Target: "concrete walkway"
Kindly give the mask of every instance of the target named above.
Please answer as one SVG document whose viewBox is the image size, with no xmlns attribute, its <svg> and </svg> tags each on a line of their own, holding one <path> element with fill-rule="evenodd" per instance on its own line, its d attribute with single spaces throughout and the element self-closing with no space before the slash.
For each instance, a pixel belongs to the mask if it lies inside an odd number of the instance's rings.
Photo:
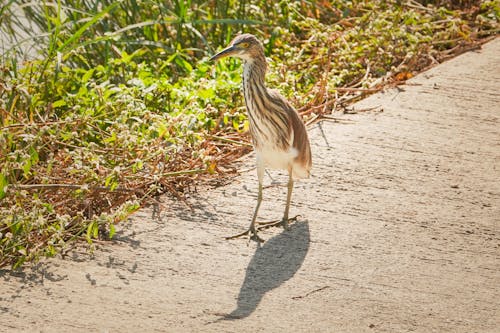
<svg viewBox="0 0 500 333">
<path fill-rule="evenodd" d="M 358 110 L 379 106 L 375 111 L 342 116 L 351 122 L 341 123 L 324 122 L 310 130 L 314 161 L 313 178 L 296 184 L 291 212 L 302 216 L 290 231 L 266 230 L 261 235 L 268 241 L 259 247 L 244 240 L 226 241 L 222 238 L 247 228 L 255 204 L 257 182 L 254 170 L 246 172 L 226 186 L 198 192 L 188 200 L 193 209 L 166 199 L 162 221 L 153 221 L 149 210 L 145 209 L 132 217 L 132 223 L 121 223 L 116 241 L 100 245 L 93 258 L 74 252 L 71 258 L 49 260 L 22 273 L 0 272 L 0 332 L 346 332 L 499 332 L 500 319 L 500 37 L 475 52 L 469 52 L 417 76 L 404 86 L 375 95 L 354 106 Z M 281 217 L 285 201 L 286 176 L 272 171 L 274 183 L 267 176 L 261 220 Z"/>
</svg>

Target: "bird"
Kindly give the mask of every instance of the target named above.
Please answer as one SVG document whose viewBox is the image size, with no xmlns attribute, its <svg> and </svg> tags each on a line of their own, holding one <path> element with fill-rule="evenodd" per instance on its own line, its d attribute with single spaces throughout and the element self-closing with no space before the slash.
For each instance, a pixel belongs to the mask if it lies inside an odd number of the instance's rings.
<svg viewBox="0 0 500 333">
<path fill-rule="evenodd" d="M 234 236 L 226 237 L 226 239 L 233 239 L 245 236 L 260 243 L 265 241 L 258 235 L 258 231 L 271 226 L 282 226 L 285 230 L 289 228 L 289 222 L 297 219 L 297 216 L 289 219 L 289 212 L 291 197 L 295 179 L 309 178 L 312 165 L 311 149 L 306 127 L 301 117 L 293 106 L 276 90 L 267 88 L 265 82 L 267 63 L 263 47 L 259 40 L 252 34 L 240 34 L 233 39 L 227 47 L 210 58 L 211 61 L 217 61 L 226 57 L 234 57 L 243 60 L 243 93 L 248 116 L 250 136 L 255 150 L 258 182 L 258 191 L 257 202 L 251 222 L 248 230 Z M 281 220 L 270 222 L 256 222 L 257 216 L 263 197 L 263 179 L 266 168 L 273 169 L 280 169 L 288 171 L 288 181 L 285 211 Z"/>
</svg>

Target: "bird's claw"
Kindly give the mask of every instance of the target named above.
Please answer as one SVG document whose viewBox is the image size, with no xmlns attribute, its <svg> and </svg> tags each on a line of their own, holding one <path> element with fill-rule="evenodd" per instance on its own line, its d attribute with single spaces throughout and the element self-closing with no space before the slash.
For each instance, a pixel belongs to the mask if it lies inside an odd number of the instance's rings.
<svg viewBox="0 0 500 333">
<path fill-rule="evenodd" d="M 249 228 L 249 229 L 244 232 L 240 233 L 239 234 L 227 237 L 225 237 L 226 240 L 230 240 L 238 238 L 245 236 L 249 236 L 249 240 L 255 241 L 258 243 L 262 243 L 265 241 L 259 235 L 258 237 L 257 230 L 259 230 Z"/>
<path fill-rule="evenodd" d="M 301 215 L 297 215 L 291 218 L 285 218 L 278 220 L 267 222 L 254 222 L 259 225 L 256 228 L 252 227 L 245 231 L 241 233 L 231 236 L 225 238 L 226 240 L 230 240 L 246 236 L 248 236 L 250 240 L 255 241 L 258 243 L 262 243 L 265 241 L 258 235 L 258 231 L 264 230 L 273 227 L 277 227 L 282 226 L 285 230 L 289 230 L 289 222 L 296 222 L 299 216 Z"/>
<path fill-rule="evenodd" d="M 273 227 L 278 227 L 282 226 L 285 230 L 289 230 L 289 222 L 296 222 L 299 216 L 301 215 L 297 215 L 291 218 L 284 218 L 280 220 L 276 220 L 268 222 L 256 222 L 259 226 L 258 225 L 257 230 L 264 230 Z"/>
</svg>

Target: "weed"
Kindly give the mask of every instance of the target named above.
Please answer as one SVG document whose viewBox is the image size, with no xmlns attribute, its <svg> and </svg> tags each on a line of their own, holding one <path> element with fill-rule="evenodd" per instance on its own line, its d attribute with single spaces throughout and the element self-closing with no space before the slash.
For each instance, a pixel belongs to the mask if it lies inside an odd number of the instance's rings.
<svg viewBox="0 0 500 333">
<path fill-rule="evenodd" d="M 179 197 L 196 181 L 226 175 L 231 161 L 249 151 L 250 145 L 245 134 L 248 124 L 241 96 L 234 93 L 241 84 L 241 63 L 233 60 L 210 64 L 207 57 L 241 31 L 254 33 L 262 39 L 270 62 L 269 85 L 282 90 L 309 123 L 388 84 L 398 84 L 424 68 L 477 45 L 477 40 L 498 33 L 498 1 L 471 2 L 458 8 L 437 6 L 429 1 L 278 1 L 114 1 L 60 0 L 56 2 L 9 1 L 0 11 L 0 30 L 11 46 L 3 52 L 0 76 L 0 266 L 8 264 L 18 267 L 41 256 L 53 256 L 77 238 L 91 241 L 98 237 L 113 237 L 116 224 L 160 194 L 168 192 Z M 38 51 L 35 60 L 24 61 L 23 46 L 32 43 Z"/>
</svg>

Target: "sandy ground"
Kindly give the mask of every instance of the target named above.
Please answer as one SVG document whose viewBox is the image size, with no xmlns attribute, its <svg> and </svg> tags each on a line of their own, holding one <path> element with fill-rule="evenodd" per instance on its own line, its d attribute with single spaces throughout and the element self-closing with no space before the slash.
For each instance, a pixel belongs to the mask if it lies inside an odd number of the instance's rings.
<svg viewBox="0 0 500 333">
<path fill-rule="evenodd" d="M 374 111 L 342 115 L 343 123 L 323 122 L 310 130 L 314 161 L 313 178 L 296 183 L 291 213 L 302 215 L 289 231 L 270 229 L 261 234 L 267 241 L 260 247 L 245 240 L 225 241 L 223 237 L 243 230 L 248 225 L 256 199 L 256 170 L 246 171 L 227 185 L 214 189 L 201 189 L 188 200 L 191 207 L 165 198 L 161 221 L 152 220 L 150 210 L 144 209 L 132 217 L 130 223 L 121 224 L 115 241 L 101 244 L 93 257 L 75 252 L 67 259 L 52 259 L 20 272 L 0 271 L 0 332 L 421 332 L 500 332 L 500 88 L 500 37 L 476 52 L 470 52 L 434 68 L 410 80 L 407 85 L 375 95 L 356 105 L 355 110 L 377 107 Z M 273 180 L 267 176 L 261 220 L 281 218 L 285 200 L 286 175 L 271 171 Z M 251 156 L 245 164 L 254 165 Z"/>
</svg>

